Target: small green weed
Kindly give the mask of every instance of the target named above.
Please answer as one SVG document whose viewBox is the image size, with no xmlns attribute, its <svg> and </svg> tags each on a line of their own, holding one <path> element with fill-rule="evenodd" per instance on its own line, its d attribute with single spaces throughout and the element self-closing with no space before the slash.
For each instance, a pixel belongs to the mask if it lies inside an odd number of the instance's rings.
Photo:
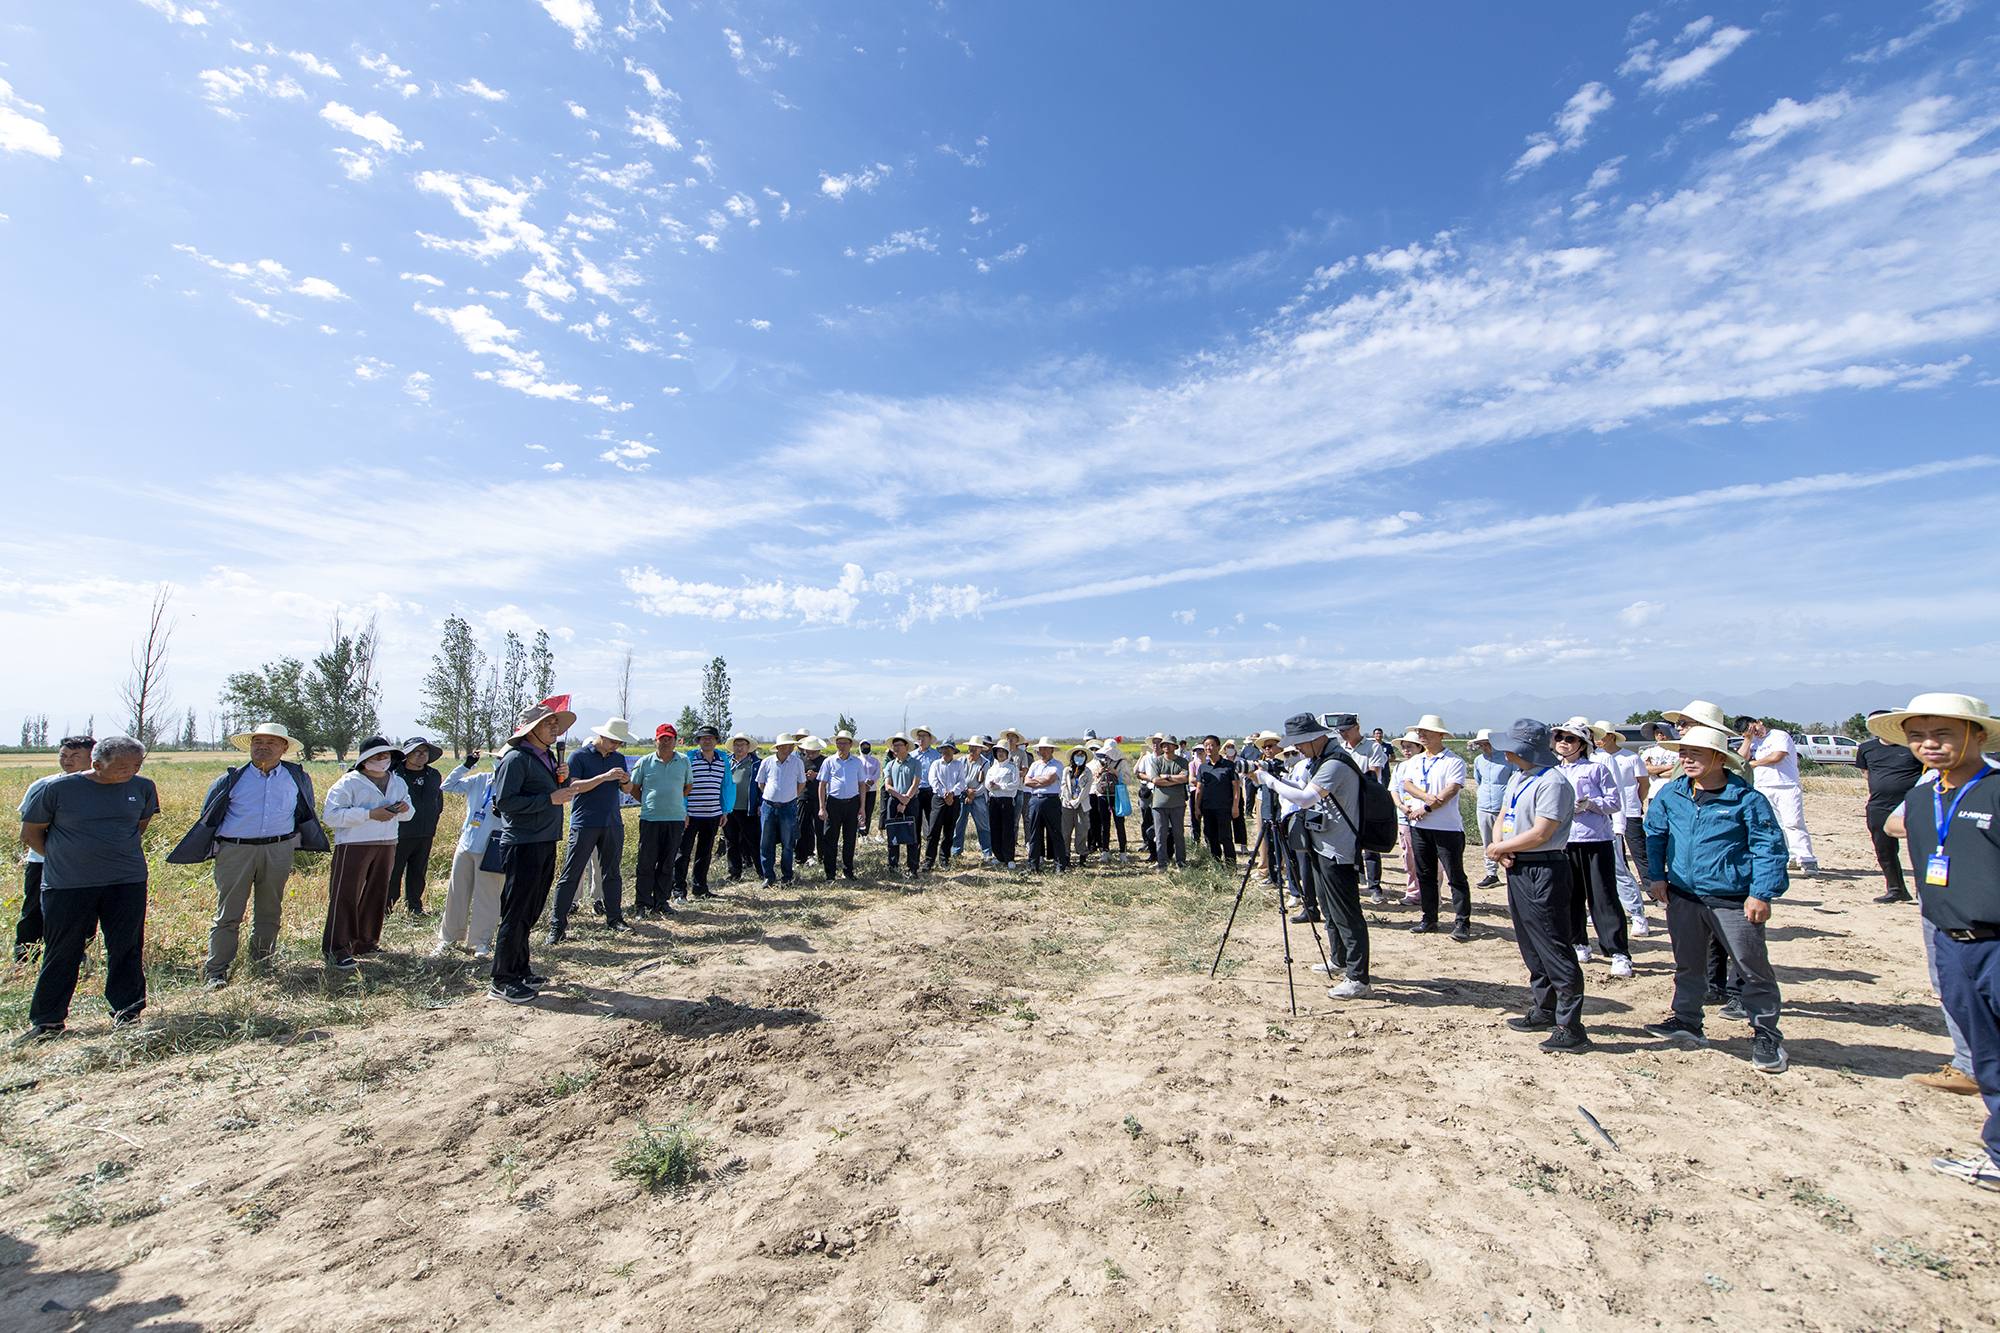
<svg viewBox="0 0 2000 1333">
<path fill-rule="evenodd" d="M 549 1078 L 545 1084 L 551 1099 L 565 1098 L 588 1088 L 596 1081 L 597 1073 L 594 1069 L 581 1072 L 560 1071 Z"/>
<path fill-rule="evenodd" d="M 80 1185 L 65 1192 L 59 1197 L 56 1208 L 44 1217 L 44 1224 L 53 1236 L 65 1236 L 83 1227 L 104 1221 L 104 1210 L 96 1200 L 94 1188 L 90 1185 Z"/>
<path fill-rule="evenodd" d="M 1850 1232 L 1857 1229 L 1850 1209 L 1837 1198 L 1818 1190 L 1808 1182 L 1795 1187 L 1790 1199 L 1814 1212 L 1820 1221 L 1836 1231 Z"/>
<path fill-rule="evenodd" d="M 1106 1278 L 1110 1281 L 1123 1281 L 1126 1275 L 1122 1267 L 1108 1257 L 1103 1260 L 1103 1267 Z"/>
<path fill-rule="evenodd" d="M 1135 1140 L 1139 1138 L 1144 1131 L 1140 1121 L 1134 1116 L 1129 1114 L 1122 1120 L 1122 1128 L 1129 1137 Z"/>
<path fill-rule="evenodd" d="M 1267 1025 L 1267 1036 L 1283 1040 L 1288 1040 L 1292 1037 L 1287 1029 L 1280 1025 L 1273 1023 Z"/>
<path fill-rule="evenodd" d="M 1917 1247 L 1913 1242 L 1907 1240 L 1897 1242 L 1890 1246 L 1873 1246 L 1874 1252 L 1881 1259 L 1909 1268 L 1921 1270 L 1943 1279 L 1956 1279 L 1963 1276 L 1954 1269 L 1950 1260 Z"/>
<path fill-rule="evenodd" d="M 613 1165 L 613 1173 L 619 1177 L 638 1180 L 649 1191 L 683 1191 L 693 1183 L 712 1147 L 710 1140 L 693 1131 L 686 1117 L 662 1126 L 650 1126 L 642 1119 L 638 1130 Z"/>
</svg>

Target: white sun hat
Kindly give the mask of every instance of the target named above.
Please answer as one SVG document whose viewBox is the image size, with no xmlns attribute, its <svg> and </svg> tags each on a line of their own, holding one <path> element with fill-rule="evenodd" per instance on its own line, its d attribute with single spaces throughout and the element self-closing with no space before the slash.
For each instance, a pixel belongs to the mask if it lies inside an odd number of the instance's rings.
<svg viewBox="0 0 2000 1333">
<path fill-rule="evenodd" d="M 1944 717 L 1963 721 L 1984 730 L 1985 738 L 1979 748 L 1987 751 L 2000 750 L 2000 731 L 1986 702 L 1970 696 L 1954 693 L 1927 693 L 1916 696 L 1907 708 L 1883 713 L 1868 719 L 1867 725 L 1872 734 L 1892 744 L 1907 745 L 1903 724 L 1908 718 L 1924 716 Z"/>
</svg>

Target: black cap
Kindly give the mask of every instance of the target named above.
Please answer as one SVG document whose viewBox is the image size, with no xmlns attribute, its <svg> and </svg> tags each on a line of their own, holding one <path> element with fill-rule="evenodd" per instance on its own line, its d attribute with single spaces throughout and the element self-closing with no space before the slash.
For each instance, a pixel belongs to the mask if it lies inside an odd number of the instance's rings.
<svg viewBox="0 0 2000 1333">
<path fill-rule="evenodd" d="M 1283 741 L 1287 746 L 1329 734 L 1328 729 L 1313 713 L 1302 713 L 1287 719 L 1284 725 Z"/>
<path fill-rule="evenodd" d="M 696 729 L 692 737 L 697 741 L 704 739 L 710 739 L 721 740 L 721 735 L 718 729 L 712 725 L 704 724 Z"/>
<path fill-rule="evenodd" d="M 1336 731 L 1341 731 L 1347 728 L 1359 726 L 1358 714 L 1347 712 L 1337 712 L 1325 715 L 1325 724 L 1330 728 Z"/>
</svg>

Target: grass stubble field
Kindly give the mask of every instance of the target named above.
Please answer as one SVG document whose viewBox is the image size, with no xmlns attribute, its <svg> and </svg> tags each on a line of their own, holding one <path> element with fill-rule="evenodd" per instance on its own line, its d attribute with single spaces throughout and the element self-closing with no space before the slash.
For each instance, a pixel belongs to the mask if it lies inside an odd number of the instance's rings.
<svg viewBox="0 0 2000 1333">
<path fill-rule="evenodd" d="M 1710 1016 L 1711 1050 L 1665 1050 L 1637 1029 L 1666 1011 L 1671 969 L 1664 932 L 1635 943 L 1635 979 L 1589 970 L 1593 1054 L 1550 1058 L 1501 1025 L 1526 993 L 1499 890 L 1477 891 L 1474 942 L 1405 933 L 1415 909 L 1372 909 L 1376 994 L 1364 1003 L 1327 1002 L 1308 931 L 1292 930 L 1300 1013 L 1292 1017 L 1273 899 L 1254 884 L 1217 980 L 1206 973 L 1236 885 L 1204 857 L 1183 874 L 1153 875 L 1134 863 L 1035 877 L 956 869 L 911 886 L 885 876 L 879 843 L 864 847 L 858 885 L 808 878 L 768 896 L 748 881 L 698 909 L 616 939 L 586 919 L 566 945 L 536 955 L 556 983 L 529 1009 L 487 999 L 483 971 L 463 954 L 431 957 L 432 922 L 392 916 L 382 957 L 332 979 L 317 960 L 327 858 L 303 858 L 289 893 L 279 966 L 215 994 L 198 989 L 212 894 L 206 870 L 161 864 L 219 763 L 150 764 L 166 809 L 151 831 L 150 1010 L 142 1031 L 112 1035 L 90 970 L 64 1040 L 0 1056 L 0 1328 L 430 1328 L 1352 1329 L 1605 1328 L 1964 1329 L 1996 1322 L 1995 1198 L 1931 1173 L 1927 1159 L 1974 1144 L 1981 1106 L 1904 1082 L 1950 1049 L 1926 983 L 1914 910 L 1881 908 L 1855 780 L 1810 778 L 1808 809 L 1826 870 L 1793 885 L 1770 930 L 1785 992 L 1791 1072 L 1771 1079 L 1749 1069 L 1747 1028 Z M 18 1031 L 33 978 L 17 969 L 0 981 L 0 1017 Z M 40 767 L 0 771 L 0 794 L 13 803 Z M 441 839 L 430 906 L 440 903 L 449 840 Z"/>
</svg>

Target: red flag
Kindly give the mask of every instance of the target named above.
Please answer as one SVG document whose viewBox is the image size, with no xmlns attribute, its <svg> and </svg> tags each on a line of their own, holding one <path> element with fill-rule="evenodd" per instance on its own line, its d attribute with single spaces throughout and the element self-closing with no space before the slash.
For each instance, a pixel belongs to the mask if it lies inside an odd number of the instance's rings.
<svg viewBox="0 0 2000 1333">
<path fill-rule="evenodd" d="M 555 696 L 542 700 L 540 706 L 547 708 L 554 712 L 571 712 L 571 695 L 567 695 Z"/>
</svg>

